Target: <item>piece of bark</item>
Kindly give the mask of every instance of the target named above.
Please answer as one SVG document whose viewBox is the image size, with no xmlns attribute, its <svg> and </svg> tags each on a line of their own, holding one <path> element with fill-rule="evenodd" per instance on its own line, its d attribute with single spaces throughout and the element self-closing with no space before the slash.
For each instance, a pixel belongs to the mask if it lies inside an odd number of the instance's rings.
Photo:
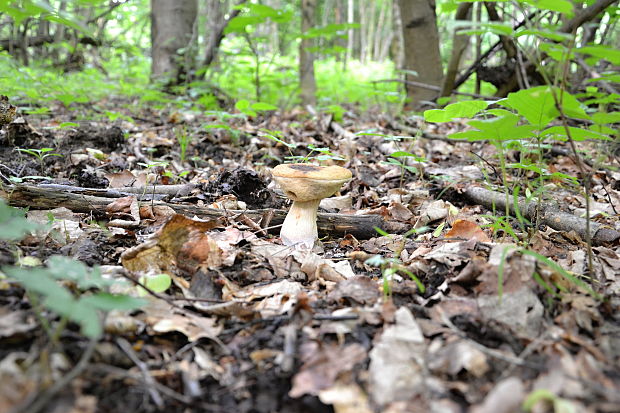
<svg viewBox="0 0 620 413">
<path fill-rule="evenodd" d="M 64 207 L 76 212 L 94 212 L 104 216 L 106 206 L 116 200 L 116 198 L 89 195 L 61 190 L 57 187 L 53 188 L 22 184 L 6 186 L 0 189 L 0 198 L 4 199 L 9 205 L 34 209 L 51 209 L 59 207 Z M 358 239 L 368 239 L 378 235 L 374 228 L 377 227 L 389 233 L 401 233 L 406 231 L 410 228 L 400 223 L 392 223 L 384 220 L 382 216 L 374 214 L 364 215 L 351 215 L 328 213 L 319 213 L 317 223 L 319 233 L 341 236 L 349 233 Z M 161 201 L 148 201 L 149 204 L 167 206 L 181 214 L 203 218 L 215 218 L 225 216 L 233 217 L 241 213 L 256 222 L 260 220 L 266 210 L 227 210 L 199 207 L 191 204 L 169 203 Z M 273 228 L 282 224 L 287 213 L 283 210 L 274 210 L 274 215 L 270 223 L 270 232 L 279 233 L 279 227 Z"/>
<path fill-rule="evenodd" d="M 539 218 L 539 222 L 556 230 L 565 232 L 574 231 L 584 240 L 586 239 L 586 219 L 561 211 L 554 205 L 540 205 Z M 497 192 L 478 187 L 469 187 L 464 192 L 467 197 L 471 201 L 491 209 L 495 204 L 495 208 L 502 211 L 506 209 L 506 197 L 504 193 Z M 617 242 L 620 238 L 620 232 L 596 222 L 590 221 L 590 231 L 593 244 L 599 245 L 605 243 Z M 520 198 L 518 204 L 520 214 L 530 220 L 535 220 L 537 209 L 537 202 L 528 202 Z M 509 207 L 511 214 L 515 214 L 512 196 Z"/>
</svg>

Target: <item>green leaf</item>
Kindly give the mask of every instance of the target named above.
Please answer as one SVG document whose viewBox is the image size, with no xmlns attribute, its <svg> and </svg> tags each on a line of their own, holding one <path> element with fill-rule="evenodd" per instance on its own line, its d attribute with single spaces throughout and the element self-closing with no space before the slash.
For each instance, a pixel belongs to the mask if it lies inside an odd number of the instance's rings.
<svg viewBox="0 0 620 413">
<path fill-rule="evenodd" d="M 573 5 L 570 1 L 566 0 L 519 0 L 519 2 L 532 5 L 540 9 L 553 11 L 566 14 L 571 17 L 574 14 L 573 9 Z"/>
<path fill-rule="evenodd" d="M 582 141 L 590 139 L 601 140 L 611 140 L 611 138 L 604 134 L 599 133 L 591 130 L 573 127 L 568 127 L 571 136 L 573 140 L 578 141 Z M 568 139 L 567 135 L 566 130 L 563 126 L 555 126 L 546 129 L 542 131 L 541 136 L 547 137 L 551 137 L 556 140 L 564 141 Z"/>
<path fill-rule="evenodd" d="M 0 200 L 0 239 L 10 241 L 16 241 L 21 239 L 26 235 L 40 228 L 40 226 L 27 220 L 23 210 L 11 207 L 5 204 L 4 201 Z"/>
<path fill-rule="evenodd" d="M 550 259 L 540 254 L 530 250 L 524 249 L 518 249 L 522 254 L 532 256 L 540 262 L 548 266 L 553 270 L 573 284 L 583 289 L 595 298 L 599 299 L 602 297 L 596 292 L 588 285 L 583 281 L 567 271 L 558 264 Z"/>
<path fill-rule="evenodd" d="M 571 34 L 561 33 L 557 31 L 541 29 L 530 29 L 528 28 L 518 31 L 515 35 L 516 38 L 523 36 L 531 35 L 540 38 L 545 38 L 554 41 L 559 42 L 571 39 Z M 543 43 L 539 46 L 543 47 Z"/>
<path fill-rule="evenodd" d="M 203 128 L 206 129 L 221 129 L 229 130 L 233 129 L 229 126 L 225 124 L 212 124 L 210 125 L 203 125 Z"/>
<path fill-rule="evenodd" d="M 81 299 L 82 302 L 100 310 L 106 311 L 119 310 L 124 311 L 133 310 L 139 308 L 147 303 L 147 301 L 143 299 L 131 297 L 126 295 L 113 294 L 100 292 L 92 295 L 86 296 Z M 167 280 L 170 280 L 169 275 Z"/>
<path fill-rule="evenodd" d="M 603 112 L 597 112 L 590 116 L 595 123 L 600 125 L 605 124 L 620 123 L 620 112 L 611 112 L 607 113 Z"/>
<path fill-rule="evenodd" d="M 380 228 L 375 226 L 373 229 L 382 236 L 390 236 L 390 234 L 385 231 L 384 230 Z"/>
<path fill-rule="evenodd" d="M 409 152 L 403 151 L 397 151 L 392 153 L 388 156 L 395 157 L 415 157 L 418 156 L 414 154 Z"/>
<path fill-rule="evenodd" d="M 558 91 L 558 95 L 560 99 L 560 106 L 565 115 L 566 116 L 577 119 L 585 119 L 589 120 L 590 116 L 586 114 L 585 109 L 575 96 L 566 91 Z"/>
<path fill-rule="evenodd" d="M 556 109 L 553 97 L 548 86 L 541 86 L 523 90 L 509 94 L 507 98 L 500 103 L 515 110 L 531 124 L 540 130 L 547 126 L 553 120 L 559 116 L 559 111 Z"/>
<path fill-rule="evenodd" d="M 424 111 L 424 117 L 426 121 L 439 123 L 451 121 L 456 118 L 471 118 L 488 106 L 487 102 L 479 100 L 471 100 L 454 103 L 447 106 L 443 109 L 435 109 Z"/>
<path fill-rule="evenodd" d="M 251 108 L 257 111 L 269 111 L 276 110 L 279 108 L 275 106 L 264 102 L 257 102 L 252 104 L 251 103 Z"/>
<path fill-rule="evenodd" d="M 606 60 L 615 65 L 620 65 L 620 50 L 604 45 L 593 45 L 591 46 L 587 46 L 581 47 L 575 50 L 576 53 L 584 54 L 594 56 L 600 59 Z"/>
<path fill-rule="evenodd" d="M 140 278 L 141 283 L 150 289 L 157 293 L 165 292 L 171 285 L 171 278 L 168 274 L 162 273 L 153 276 L 143 277 Z M 148 294 L 144 289 L 140 288 L 138 289 L 142 290 L 140 294 Z"/>
<path fill-rule="evenodd" d="M 74 282 L 80 289 L 85 290 L 92 288 L 101 288 L 112 285 L 116 282 L 109 279 L 104 279 L 101 275 L 100 269 L 96 267 L 91 268 L 87 266 L 82 262 L 65 256 L 52 256 L 47 260 L 48 272 L 52 277 L 61 280 L 69 280 Z"/>
<path fill-rule="evenodd" d="M 229 21 L 224 31 L 225 34 L 234 33 L 245 33 L 247 26 L 263 23 L 267 19 L 259 16 L 254 16 L 238 15 Z"/>
<path fill-rule="evenodd" d="M 255 116 L 258 114 L 253 110 L 252 110 L 250 106 L 251 106 L 249 101 L 244 99 L 240 100 L 235 103 L 235 108 L 241 112 L 249 116 Z"/>
<path fill-rule="evenodd" d="M 57 127 L 62 128 L 75 127 L 79 127 L 79 124 L 74 122 L 63 122 Z"/>
<path fill-rule="evenodd" d="M 472 120 L 467 123 L 477 129 L 448 135 L 452 139 L 466 139 L 471 141 L 490 140 L 496 144 L 502 141 L 527 138 L 531 137 L 534 129 L 533 125 L 528 125 L 516 126 L 520 119 L 518 116 L 504 109 L 493 109 L 486 112 L 496 116 L 494 117 L 482 120 Z"/>
</svg>

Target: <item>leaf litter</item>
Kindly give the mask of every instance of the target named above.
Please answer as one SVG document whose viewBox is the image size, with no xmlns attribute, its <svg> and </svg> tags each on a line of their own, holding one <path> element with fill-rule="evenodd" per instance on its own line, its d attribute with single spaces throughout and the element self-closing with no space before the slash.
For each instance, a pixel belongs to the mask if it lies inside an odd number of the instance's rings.
<svg viewBox="0 0 620 413">
<path fill-rule="evenodd" d="M 530 249 L 545 259 L 527 253 L 494 223 L 491 211 L 470 202 L 462 193 L 489 173 L 485 164 L 472 165 L 471 151 L 488 151 L 476 144 L 419 138 L 408 149 L 429 158 L 418 176 L 384 160 L 398 148 L 381 136 L 357 136 L 347 140 L 332 132 L 323 118 L 301 119 L 299 115 L 231 120 L 242 138 L 226 141 L 219 130 L 199 131 L 198 123 L 210 120 L 178 114 L 159 129 L 123 121 L 119 130 L 128 130 L 129 138 L 98 147 L 94 140 L 86 151 L 67 138 L 58 150 L 67 156 L 47 162 L 56 184 L 66 185 L 73 175 L 121 192 L 133 187 L 146 190 L 114 198 L 97 217 L 63 208 L 34 205 L 27 218 L 45 227 L 19 243 L 20 260 L 43 263 L 52 254 L 63 253 L 102 267 L 104 276 L 118 281 L 113 291 L 136 296 L 147 291 L 147 304 L 138 310 L 109 312 L 104 333 L 85 372 L 49 406 L 74 411 L 178 411 L 301 412 L 305 411 L 368 412 L 477 412 L 554 411 L 615 412 L 620 404 L 620 318 L 620 247 L 617 241 L 593 247 L 593 268 L 588 283 L 600 298 L 566 276 L 581 278 L 588 268 L 587 246 L 576 233 L 536 227 L 530 237 Z M 277 129 L 301 147 L 311 144 L 354 155 L 347 166 L 355 177 L 338 196 L 321 204 L 325 210 L 351 215 L 372 213 L 381 215 L 394 230 L 367 239 L 326 237 L 319 249 L 303 253 L 280 244 L 266 211 L 260 220 L 240 219 L 238 209 L 287 208 L 270 180 L 269 169 L 289 154 L 284 146 L 260 137 L 260 129 Z M 85 345 L 70 322 L 54 346 L 46 346 L 34 305 L 17 284 L 0 278 L 0 376 L 6 385 L 0 393 L 0 411 L 16 409 L 75 365 Z M 162 205 L 148 199 L 148 189 L 175 183 L 157 167 L 141 169 L 146 147 L 171 152 L 175 125 L 180 122 L 196 131 L 191 147 L 201 158 L 188 176 L 191 186 L 160 198 L 170 203 Z M 593 219 L 618 231 L 620 227 L 611 202 L 620 199 L 617 173 L 595 176 Z M 175 202 L 224 210 L 221 218 L 200 219 L 188 213 L 174 212 Z M 584 202 L 581 195 L 559 189 L 551 195 L 571 213 L 582 214 Z M 344 124 L 348 130 L 374 129 L 385 134 L 394 133 L 371 119 L 356 119 Z M 147 287 L 149 278 L 170 277 L 169 287 L 157 292 Z M 556 169 L 575 174 L 575 167 L 566 156 L 555 159 Z M 2 263 L 17 262 L 1 244 Z M 44 119 L 29 131 L 39 139 L 50 138 L 35 131 L 45 125 Z M 112 136 L 105 124 L 92 123 L 96 131 Z M 185 166 L 173 162 L 165 168 L 180 174 Z M 43 315 L 55 324 L 62 321 L 49 313 Z M 532 228 L 518 228 L 523 239 Z M 3 151 L 2 163 L 11 163 Z M 413 276 L 425 287 L 423 293 Z"/>
</svg>

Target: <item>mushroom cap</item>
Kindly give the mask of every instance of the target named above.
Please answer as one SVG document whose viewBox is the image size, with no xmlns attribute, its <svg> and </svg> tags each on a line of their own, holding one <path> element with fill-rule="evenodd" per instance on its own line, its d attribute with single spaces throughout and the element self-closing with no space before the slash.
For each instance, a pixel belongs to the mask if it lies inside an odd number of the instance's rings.
<svg viewBox="0 0 620 413">
<path fill-rule="evenodd" d="M 282 164 L 277 166 L 273 169 L 272 174 L 275 180 L 288 197 L 294 201 L 305 202 L 315 200 L 319 200 L 331 196 L 339 190 L 343 184 L 352 178 L 352 173 L 348 169 L 333 165 L 325 167 L 308 164 Z"/>
</svg>

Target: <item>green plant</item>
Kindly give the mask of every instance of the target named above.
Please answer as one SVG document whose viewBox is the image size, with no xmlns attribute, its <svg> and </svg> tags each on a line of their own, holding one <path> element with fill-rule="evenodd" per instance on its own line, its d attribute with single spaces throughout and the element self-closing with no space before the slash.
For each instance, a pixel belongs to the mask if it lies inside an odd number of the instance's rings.
<svg viewBox="0 0 620 413">
<path fill-rule="evenodd" d="M 27 149 L 17 148 L 18 151 L 28 154 L 36 158 L 39 162 L 41 173 L 43 173 L 44 167 L 44 160 L 51 156 L 56 156 L 61 157 L 62 155 L 57 153 L 51 152 L 55 150 L 53 148 Z"/>
<path fill-rule="evenodd" d="M 421 228 L 414 228 L 403 235 L 401 244 L 399 249 L 396 250 L 391 258 L 387 258 L 380 255 L 375 255 L 369 258 L 365 262 L 365 264 L 376 267 L 379 267 L 382 275 L 383 285 L 383 292 L 385 297 L 389 297 L 391 294 L 391 284 L 394 274 L 402 273 L 406 275 L 415 282 L 418 288 L 419 292 L 423 294 L 427 290 L 419 278 L 403 265 L 402 261 L 398 258 L 405 246 L 406 241 L 409 236 L 422 233 L 427 231 L 428 227 L 423 227 Z M 382 236 L 392 237 L 390 234 L 379 228 L 375 227 L 374 229 Z"/>
<path fill-rule="evenodd" d="M 423 176 L 422 169 L 422 165 L 426 160 L 426 159 L 411 152 L 414 142 L 419 136 L 414 137 L 410 136 L 405 136 L 387 135 L 378 133 L 366 132 L 361 132 L 356 135 L 363 136 L 381 136 L 387 141 L 395 143 L 397 150 L 388 155 L 388 160 L 381 163 L 397 166 L 401 171 L 399 186 L 401 189 L 404 183 L 405 173 L 408 172 L 419 175 L 421 177 Z M 408 141 L 409 143 L 406 148 L 401 148 L 400 145 L 403 141 Z M 411 161 L 416 162 L 415 166 L 410 165 Z"/>
<path fill-rule="evenodd" d="M 312 161 L 323 162 L 328 160 L 343 161 L 345 158 L 335 153 L 331 152 L 329 148 L 321 147 L 317 147 L 312 144 L 303 145 L 286 142 L 286 141 L 282 139 L 282 132 L 264 129 L 261 129 L 261 137 L 266 137 L 283 145 L 289 150 L 289 156 L 285 156 L 285 162 L 290 163 L 308 163 Z M 305 147 L 307 154 L 305 155 L 294 155 L 293 150 L 301 146 Z"/>
<path fill-rule="evenodd" d="M 278 110 L 277 107 L 268 103 L 262 102 L 257 102 L 251 103 L 245 99 L 241 99 L 236 102 L 235 107 L 238 110 L 242 113 L 248 116 L 253 116 L 253 117 L 257 116 L 257 112 Z"/>
<path fill-rule="evenodd" d="M 267 5 L 251 3 L 244 3 L 234 7 L 244 11 L 231 20 L 226 27 L 225 33 L 239 33 L 245 41 L 253 60 L 254 67 L 253 69 L 255 93 L 255 100 L 261 101 L 261 53 L 258 47 L 258 43 L 267 40 L 263 37 L 257 36 L 255 32 L 256 26 L 270 21 L 277 24 L 283 24 L 289 22 L 293 16 L 293 11 L 284 7 L 280 9 L 275 9 Z M 273 61 L 275 53 L 267 65 L 268 68 Z"/>
<path fill-rule="evenodd" d="M 180 159 L 181 163 L 184 163 L 186 159 L 186 154 L 188 146 L 191 141 L 191 137 L 188 133 L 186 127 L 176 128 L 174 131 L 176 139 L 179 144 L 180 148 Z"/>
<path fill-rule="evenodd" d="M 90 268 L 80 262 L 67 257 L 53 256 L 48 259 L 46 268 L 33 268 L 3 267 L 2 272 L 21 283 L 28 293 L 32 306 L 39 315 L 43 326 L 53 341 L 58 338 L 64 328 L 67 321 L 72 321 L 80 325 L 82 333 L 87 336 L 93 338 L 99 337 L 103 331 L 100 313 L 115 310 L 131 310 L 139 307 L 144 304 L 143 300 L 123 295 L 108 293 L 109 287 L 119 282 L 103 278 L 97 267 Z M 61 320 L 54 329 L 42 315 L 42 308 L 50 310 L 61 316 Z M 74 284 L 78 291 L 74 292 L 70 288 L 60 285 L 58 281 L 68 282 Z"/>
<path fill-rule="evenodd" d="M 15 279 L 23 285 L 42 324 L 52 341 L 56 341 L 68 321 L 77 322 L 86 336 L 93 338 L 100 336 L 102 332 L 102 322 L 99 313 L 114 310 L 128 310 L 140 307 L 144 301 L 127 296 L 108 293 L 109 288 L 119 281 L 103 278 L 98 267 L 89 268 L 82 263 L 66 257 L 55 256 L 48 258 L 47 267 L 22 268 L 13 266 L 2 266 L 0 276 Z M 39 228 L 39 225 L 32 223 L 25 219 L 23 211 L 8 206 L 0 200 L 0 240 L 17 241 L 29 233 Z M 54 329 L 44 316 L 43 309 L 51 310 L 61 316 L 60 321 Z M 64 285 L 58 284 L 61 280 Z"/>
<path fill-rule="evenodd" d="M 16 241 L 21 239 L 26 235 L 39 228 L 39 226 L 29 221 L 25 218 L 25 214 L 23 210 L 8 206 L 4 201 L 0 199 L 0 240 L 11 241 Z"/>
<path fill-rule="evenodd" d="M 551 405 L 553 413 L 577 413 L 577 408 L 569 401 L 558 396 L 549 390 L 545 389 L 537 389 L 528 394 L 524 401 L 523 400 L 522 409 L 526 412 L 531 412 L 538 403 L 545 403 Z"/>
</svg>

